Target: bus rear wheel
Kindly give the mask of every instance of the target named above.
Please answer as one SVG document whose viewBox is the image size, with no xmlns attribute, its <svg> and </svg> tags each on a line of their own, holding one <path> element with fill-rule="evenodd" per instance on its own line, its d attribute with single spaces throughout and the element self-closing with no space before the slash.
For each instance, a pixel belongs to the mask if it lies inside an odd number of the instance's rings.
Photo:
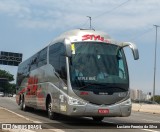
<svg viewBox="0 0 160 132">
<path fill-rule="evenodd" d="M 101 121 L 105 118 L 103 117 L 92 117 L 94 121 L 102 122 Z"/>
<path fill-rule="evenodd" d="M 25 99 L 23 95 L 20 99 L 20 109 L 26 111 L 27 111 L 28 108 L 25 103 Z"/>
<path fill-rule="evenodd" d="M 23 101 L 22 97 L 20 97 L 20 101 L 19 105 L 21 110 L 23 110 Z"/>
</svg>

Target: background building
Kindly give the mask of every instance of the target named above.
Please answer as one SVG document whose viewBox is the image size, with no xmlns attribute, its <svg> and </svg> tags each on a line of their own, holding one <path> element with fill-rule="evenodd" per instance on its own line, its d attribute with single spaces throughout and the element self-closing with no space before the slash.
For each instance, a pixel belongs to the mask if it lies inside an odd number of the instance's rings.
<svg viewBox="0 0 160 132">
<path fill-rule="evenodd" d="M 150 96 L 148 92 L 148 94 L 142 92 L 144 91 L 137 89 L 130 89 L 130 96 L 132 100 L 150 100 L 151 98 L 151 94 Z"/>
</svg>

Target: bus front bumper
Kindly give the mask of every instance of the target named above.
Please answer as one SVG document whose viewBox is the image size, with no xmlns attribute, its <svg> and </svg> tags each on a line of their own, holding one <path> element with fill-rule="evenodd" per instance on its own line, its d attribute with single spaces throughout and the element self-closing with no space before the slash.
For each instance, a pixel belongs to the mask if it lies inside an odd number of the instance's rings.
<svg viewBox="0 0 160 132">
<path fill-rule="evenodd" d="M 126 100 L 125 101 L 118 104 L 110 105 L 96 105 L 88 103 L 84 105 L 74 105 L 68 104 L 67 109 L 67 115 L 72 116 L 95 116 L 112 117 L 125 117 L 130 116 L 131 112 L 131 106 L 132 108 L 131 101 L 132 100 L 128 99 Z"/>
</svg>

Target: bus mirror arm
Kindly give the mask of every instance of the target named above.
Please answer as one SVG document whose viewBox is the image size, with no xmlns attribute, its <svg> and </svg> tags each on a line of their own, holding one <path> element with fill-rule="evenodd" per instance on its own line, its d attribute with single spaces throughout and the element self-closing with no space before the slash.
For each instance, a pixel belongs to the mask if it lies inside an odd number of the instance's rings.
<svg viewBox="0 0 160 132">
<path fill-rule="evenodd" d="M 65 40 L 64 38 L 64 43 L 66 52 L 66 56 L 70 58 L 72 55 L 71 48 L 71 44 L 70 40 L 66 38 Z"/>
<path fill-rule="evenodd" d="M 139 58 L 139 53 L 136 45 L 130 42 L 124 42 L 120 44 L 121 48 L 123 48 L 129 46 L 131 49 L 135 60 L 138 60 Z"/>
</svg>

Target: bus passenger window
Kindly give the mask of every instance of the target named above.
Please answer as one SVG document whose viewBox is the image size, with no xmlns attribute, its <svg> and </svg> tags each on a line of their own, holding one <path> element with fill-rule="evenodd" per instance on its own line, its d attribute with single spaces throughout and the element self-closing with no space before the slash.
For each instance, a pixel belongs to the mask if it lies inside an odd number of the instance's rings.
<svg viewBox="0 0 160 132">
<path fill-rule="evenodd" d="M 47 64 L 47 48 L 46 48 L 42 50 L 41 50 L 39 54 L 38 61 L 38 67 L 40 67 Z"/>
<path fill-rule="evenodd" d="M 36 56 L 35 54 L 31 60 L 31 64 L 29 65 L 31 65 L 30 69 L 31 71 L 37 68 L 37 55 L 38 57 L 37 53 Z"/>
</svg>

